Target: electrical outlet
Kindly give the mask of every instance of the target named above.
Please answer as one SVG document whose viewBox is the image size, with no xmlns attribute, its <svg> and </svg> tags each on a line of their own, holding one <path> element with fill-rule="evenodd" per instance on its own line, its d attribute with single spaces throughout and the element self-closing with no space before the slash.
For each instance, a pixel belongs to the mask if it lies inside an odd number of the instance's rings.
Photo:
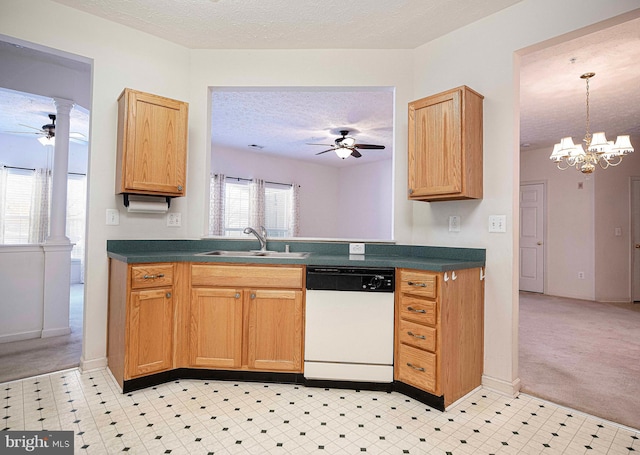
<svg viewBox="0 0 640 455">
<path fill-rule="evenodd" d="M 449 232 L 460 232 L 460 216 L 449 216 Z"/>
<path fill-rule="evenodd" d="M 359 254 L 364 255 L 365 253 L 365 243 L 350 243 L 349 246 L 349 254 Z"/>
<path fill-rule="evenodd" d="M 119 225 L 119 211 L 116 209 L 107 209 L 106 212 L 106 225 Z"/>
<path fill-rule="evenodd" d="M 585 276 L 584 272 L 578 272 L 578 278 L 580 279 L 584 279 L 585 277 Z"/>
<path fill-rule="evenodd" d="M 170 227 L 180 227 L 181 225 L 181 213 L 168 213 L 167 216 L 167 226 Z"/>
<path fill-rule="evenodd" d="M 506 215 L 490 215 L 489 218 L 489 233 L 506 233 Z"/>
</svg>

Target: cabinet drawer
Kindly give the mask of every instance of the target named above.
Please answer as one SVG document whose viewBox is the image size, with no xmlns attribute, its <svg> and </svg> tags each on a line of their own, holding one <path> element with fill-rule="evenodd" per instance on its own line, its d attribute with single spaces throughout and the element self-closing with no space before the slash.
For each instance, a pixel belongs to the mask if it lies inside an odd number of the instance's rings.
<svg viewBox="0 0 640 455">
<path fill-rule="evenodd" d="M 416 298 L 405 295 L 401 297 L 399 304 L 399 314 L 400 318 L 422 324 L 427 324 L 435 326 L 437 321 L 437 305 L 435 301 L 432 301 L 421 298 Z"/>
<path fill-rule="evenodd" d="M 174 268 L 173 264 L 160 265 L 156 264 L 150 264 L 148 265 L 137 265 L 131 267 L 131 286 L 133 289 L 157 287 L 170 286 L 173 284 L 173 272 Z"/>
<path fill-rule="evenodd" d="M 414 271 L 400 270 L 400 291 L 403 293 L 408 293 L 426 297 L 435 298 L 437 290 L 436 287 L 437 279 L 437 275 L 429 273 Z"/>
<path fill-rule="evenodd" d="M 408 344 L 418 348 L 434 352 L 436 351 L 436 329 L 432 327 L 426 326 L 400 319 L 398 330 L 398 338 L 400 343 Z"/>
<path fill-rule="evenodd" d="M 425 351 L 409 346 L 400 344 L 399 348 L 398 369 L 398 380 L 432 393 L 438 394 L 437 385 L 436 358 L 436 354 Z"/>
<path fill-rule="evenodd" d="M 238 266 L 230 265 L 192 264 L 191 270 L 192 286 L 199 286 L 256 287 L 275 288 L 302 289 L 303 285 L 303 267 L 258 266 L 240 265 Z"/>
</svg>

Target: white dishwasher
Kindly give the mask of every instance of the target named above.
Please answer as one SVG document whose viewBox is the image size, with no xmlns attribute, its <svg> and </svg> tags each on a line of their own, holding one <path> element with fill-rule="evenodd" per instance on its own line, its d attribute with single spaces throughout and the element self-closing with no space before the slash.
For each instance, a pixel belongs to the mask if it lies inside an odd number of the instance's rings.
<svg viewBox="0 0 640 455">
<path fill-rule="evenodd" d="M 313 380 L 393 383 L 394 309 L 394 268 L 383 268 L 328 266 L 307 266 L 305 334 L 304 377 Z"/>
</svg>

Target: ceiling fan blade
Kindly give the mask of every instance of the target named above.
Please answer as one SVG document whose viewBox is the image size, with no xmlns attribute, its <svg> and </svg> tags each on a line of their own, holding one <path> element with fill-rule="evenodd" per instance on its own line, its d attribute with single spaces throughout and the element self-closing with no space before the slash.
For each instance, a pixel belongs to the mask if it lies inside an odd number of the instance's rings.
<svg viewBox="0 0 640 455">
<path fill-rule="evenodd" d="M 34 135 L 44 134 L 41 132 L 21 131 L 4 131 L 1 133 L 14 134 L 36 134 Z"/>
<path fill-rule="evenodd" d="M 332 148 L 318 153 L 315 154 L 318 155 L 323 154 L 328 152 L 333 151 L 336 149 Z"/>
<path fill-rule="evenodd" d="M 41 133 L 43 132 L 41 128 L 38 128 L 23 124 L 18 124 L 21 126 L 28 128 L 33 129 Z"/>
<path fill-rule="evenodd" d="M 354 158 L 359 158 L 363 155 L 362 154 L 358 152 L 358 151 L 354 149 L 351 154 Z"/>
<path fill-rule="evenodd" d="M 310 143 L 306 143 L 306 145 L 318 145 L 328 147 L 333 146 L 333 144 L 324 144 Z"/>
<path fill-rule="evenodd" d="M 381 145 L 365 144 L 355 144 L 354 147 L 362 149 L 385 149 L 385 146 Z"/>
</svg>

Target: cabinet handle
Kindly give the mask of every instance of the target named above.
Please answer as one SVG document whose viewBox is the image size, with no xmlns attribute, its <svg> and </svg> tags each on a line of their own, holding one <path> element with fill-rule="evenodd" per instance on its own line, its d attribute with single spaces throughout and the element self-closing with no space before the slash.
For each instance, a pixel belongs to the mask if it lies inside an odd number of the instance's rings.
<svg viewBox="0 0 640 455">
<path fill-rule="evenodd" d="M 425 369 L 421 367 L 417 367 L 412 364 L 408 362 L 407 361 L 406 365 L 411 368 L 424 373 Z"/>
<path fill-rule="evenodd" d="M 417 313 L 423 314 L 426 313 L 426 310 L 422 309 L 414 309 L 414 308 L 409 306 L 408 308 L 407 306 L 407 310 L 412 312 Z"/>
<path fill-rule="evenodd" d="M 409 195 L 413 194 L 414 190 L 411 188 L 408 189 L 408 193 Z"/>
<path fill-rule="evenodd" d="M 182 185 L 178 185 L 177 188 L 178 191 L 182 191 L 183 190 L 183 186 Z"/>
<path fill-rule="evenodd" d="M 425 336 L 421 335 L 417 335 L 410 331 L 409 331 L 406 333 L 410 336 L 414 337 L 418 339 L 425 340 L 426 338 Z"/>
<path fill-rule="evenodd" d="M 167 292 L 166 294 L 166 298 L 171 298 L 172 295 L 171 292 Z"/>
<path fill-rule="evenodd" d="M 154 274 L 150 275 L 145 274 L 143 277 L 143 279 L 151 279 L 162 278 L 165 276 L 162 272 L 161 274 L 153 275 Z"/>
<path fill-rule="evenodd" d="M 418 283 L 410 281 L 408 281 L 408 285 L 410 286 L 421 287 L 425 287 L 427 286 L 426 283 Z"/>
<path fill-rule="evenodd" d="M 240 297 L 240 293 L 236 293 L 235 296 L 236 299 L 239 299 Z"/>
<path fill-rule="evenodd" d="M 255 299 L 256 298 L 256 294 L 255 293 L 251 293 L 250 296 L 251 299 Z"/>
</svg>

